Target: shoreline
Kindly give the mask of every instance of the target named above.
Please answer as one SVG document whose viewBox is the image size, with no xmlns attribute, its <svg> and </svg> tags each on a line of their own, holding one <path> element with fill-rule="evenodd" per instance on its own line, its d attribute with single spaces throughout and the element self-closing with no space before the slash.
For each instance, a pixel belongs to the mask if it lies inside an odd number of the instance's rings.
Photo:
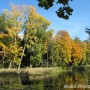
<svg viewBox="0 0 90 90">
<path fill-rule="evenodd" d="M 25 68 L 22 68 L 20 69 L 18 74 L 18 69 L 14 68 L 8 69 L 2 69 L 4 68 L 0 69 L 0 75 L 10 75 L 8 74 L 13 75 L 21 75 L 19 76 L 27 75 L 25 76 L 33 75 L 37 76 L 41 75 L 50 74 L 62 72 L 71 71 L 69 70 L 65 70 L 60 67 L 48 67 L 42 68 L 44 67 L 34 68 L 28 68 L 30 67 L 23 69 Z"/>
</svg>

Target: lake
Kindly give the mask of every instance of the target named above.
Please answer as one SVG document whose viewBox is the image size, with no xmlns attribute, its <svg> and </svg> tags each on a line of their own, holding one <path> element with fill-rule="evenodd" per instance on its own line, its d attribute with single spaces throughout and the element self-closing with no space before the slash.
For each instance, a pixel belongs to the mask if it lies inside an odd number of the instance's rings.
<svg viewBox="0 0 90 90">
<path fill-rule="evenodd" d="M 1 75 L 0 78 L 0 90 L 90 90 L 90 72 L 88 71 L 75 71 L 71 72 L 68 72 L 58 73 L 50 75 L 44 75 L 40 76 L 42 75 L 34 76 L 36 75 L 30 76 L 19 76 L 5 75 Z"/>
</svg>

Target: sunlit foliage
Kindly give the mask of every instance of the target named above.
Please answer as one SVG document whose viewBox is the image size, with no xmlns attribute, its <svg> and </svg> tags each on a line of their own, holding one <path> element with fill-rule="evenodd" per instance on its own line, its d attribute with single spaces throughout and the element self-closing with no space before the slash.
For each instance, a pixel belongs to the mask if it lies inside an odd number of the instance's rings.
<svg viewBox="0 0 90 90">
<path fill-rule="evenodd" d="M 37 12 L 35 7 L 26 5 L 22 5 L 20 6 L 12 4 L 11 6 L 11 10 L 3 10 L 3 11 L 0 15 L 0 67 L 8 67 L 9 69 L 12 68 L 16 68 L 20 69 L 20 67 L 28 67 L 26 66 L 35 67 L 44 67 L 63 66 L 69 66 L 67 67 L 85 65 L 90 64 L 90 43 L 87 39 L 87 41 L 82 41 L 77 37 L 73 40 L 70 36 L 68 32 L 65 30 L 60 30 L 55 36 L 54 34 L 54 30 L 52 29 L 48 30 L 48 28 L 50 25 L 50 21 L 49 21 L 39 14 Z M 20 32 L 23 35 L 21 39 L 19 36 Z"/>
</svg>

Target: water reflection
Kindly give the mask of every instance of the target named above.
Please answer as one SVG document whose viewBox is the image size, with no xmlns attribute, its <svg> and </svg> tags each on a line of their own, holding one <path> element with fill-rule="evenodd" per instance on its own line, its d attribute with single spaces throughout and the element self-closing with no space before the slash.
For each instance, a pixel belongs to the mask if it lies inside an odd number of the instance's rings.
<svg viewBox="0 0 90 90">
<path fill-rule="evenodd" d="M 89 70 L 87 73 L 87 71 L 81 72 L 73 71 L 75 72 L 68 72 L 60 74 L 56 73 L 58 74 L 51 75 L 47 75 L 37 76 L 33 75 L 33 76 L 26 77 L 18 76 L 20 77 L 15 76 L 17 77 L 13 76 L 15 77 L 11 76 L 7 76 L 3 77 L 5 76 L 0 76 L 0 90 L 90 90 L 90 88 L 89 88 L 87 87 L 88 88 L 83 88 L 86 86 L 84 85 L 89 85 L 89 87 L 90 87 L 90 74 Z M 80 87 L 76 88 L 75 88 L 75 85 Z M 81 84 L 81 88 L 80 86 Z"/>
</svg>

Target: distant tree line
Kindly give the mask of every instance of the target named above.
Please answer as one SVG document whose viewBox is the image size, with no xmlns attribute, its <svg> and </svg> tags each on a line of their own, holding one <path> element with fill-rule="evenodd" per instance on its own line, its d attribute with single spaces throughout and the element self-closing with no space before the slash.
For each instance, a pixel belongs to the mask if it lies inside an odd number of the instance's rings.
<svg viewBox="0 0 90 90">
<path fill-rule="evenodd" d="M 31 6 L 24 5 L 20 6 L 12 4 L 11 6 L 11 10 L 3 10 L 3 11 L 0 15 L 0 67 L 3 68 L 17 68 L 19 69 L 21 67 L 45 67 L 64 66 L 72 66 L 89 65 L 90 63 L 90 41 L 86 40 L 87 41 L 82 41 L 77 37 L 73 40 L 69 35 L 67 31 L 63 30 L 58 31 L 58 32 L 55 36 L 53 29 L 47 30 L 50 24 L 51 23 L 42 16 L 37 13 L 35 7 Z M 23 37 L 21 38 L 19 37 L 19 33 L 20 33 L 23 32 Z"/>
</svg>

